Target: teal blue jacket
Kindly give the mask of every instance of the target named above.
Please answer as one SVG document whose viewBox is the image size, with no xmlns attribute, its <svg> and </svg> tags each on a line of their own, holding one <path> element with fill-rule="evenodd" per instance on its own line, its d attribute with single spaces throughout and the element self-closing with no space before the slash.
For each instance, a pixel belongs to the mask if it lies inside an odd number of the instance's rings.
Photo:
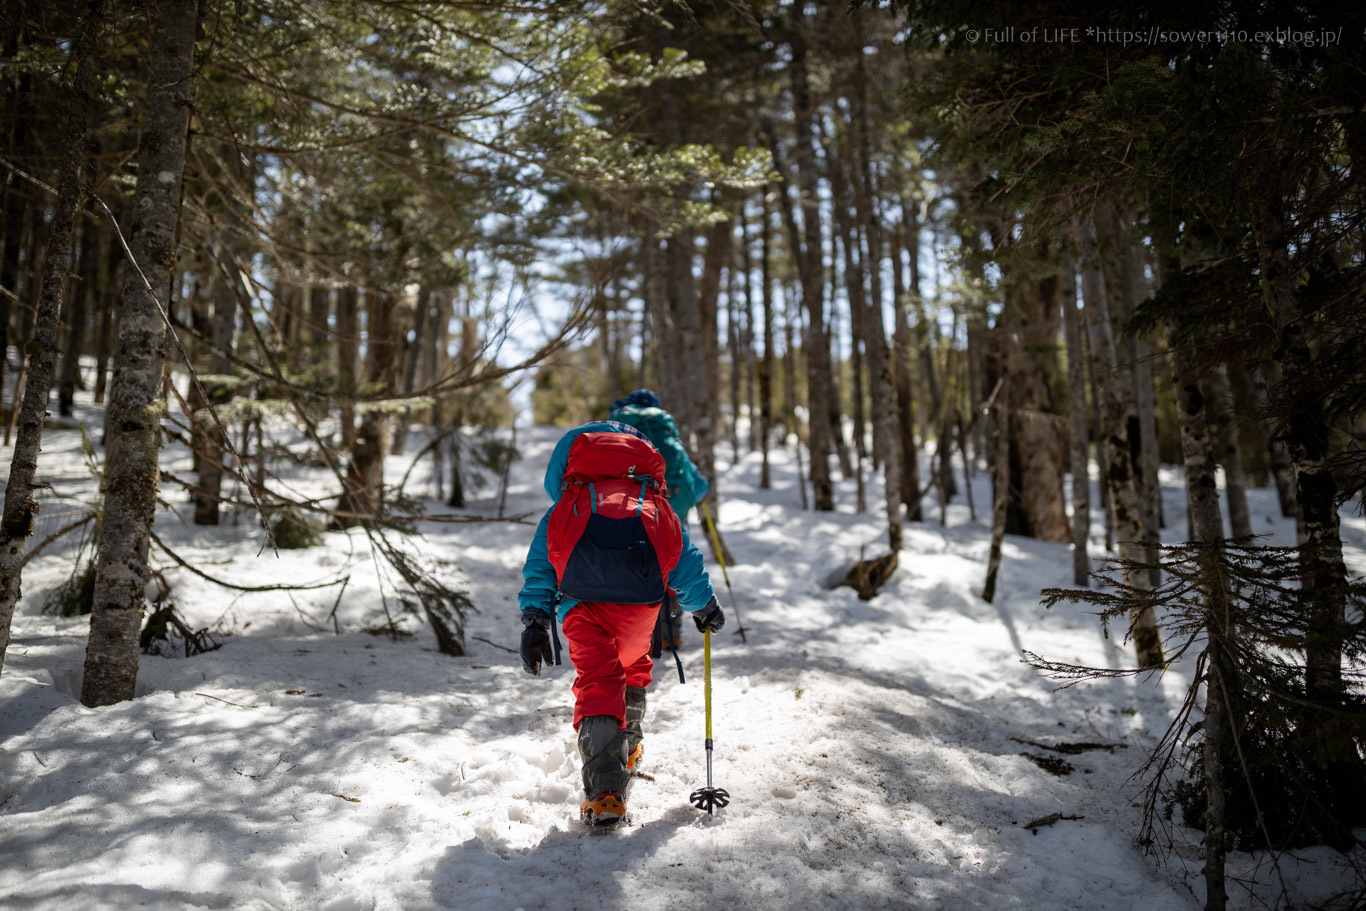
<svg viewBox="0 0 1366 911">
<path fill-rule="evenodd" d="M 562 622 L 569 611 L 580 602 L 559 593 L 555 570 L 548 557 L 547 532 L 549 517 L 560 495 L 570 449 L 575 438 L 585 432 L 621 432 L 642 435 L 632 428 L 615 422 L 592 422 L 571 430 L 556 445 L 545 474 L 544 489 L 553 503 L 538 525 L 523 568 L 524 584 L 518 597 L 520 610 L 538 610 Z M 703 608 L 713 599 L 714 593 L 700 551 L 690 540 L 684 523 L 682 552 L 676 566 L 669 576 L 669 588 L 676 592 L 680 606 L 686 611 L 694 612 Z"/>
<path fill-rule="evenodd" d="M 688 512 L 705 498 L 709 490 L 709 482 L 700 473 L 683 448 L 674 419 L 667 411 L 657 407 L 627 405 L 611 413 L 610 419 L 632 426 L 641 431 L 664 457 L 666 466 L 666 482 L 670 496 L 669 502 L 685 526 L 688 520 Z"/>
</svg>

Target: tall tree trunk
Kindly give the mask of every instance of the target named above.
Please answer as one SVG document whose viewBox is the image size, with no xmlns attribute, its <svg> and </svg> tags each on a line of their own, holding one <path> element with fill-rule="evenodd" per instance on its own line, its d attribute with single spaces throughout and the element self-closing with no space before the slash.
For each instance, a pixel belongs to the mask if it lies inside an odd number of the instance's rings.
<svg viewBox="0 0 1366 911">
<path fill-rule="evenodd" d="M 855 442 L 853 455 L 855 464 L 849 467 L 849 454 L 843 444 L 843 433 L 834 434 L 840 451 L 841 473 L 847 478 L 852 473 L 856 478 L 856 508 L 859 513 L 866 512 L 867 506 L 864 462 L 868 455 L 867 440 L 867 420 L 865 408 L 865 386 L 867 297 L 863 280 L 863 256 L 853 222 L 857 214 L 851 212 L 848 176 L 843 165 L 844 160 L 854 157 L 828 147 L 830 193 L 832 198 L 831 263 L 832 279 L 842 271 L 850 316 L 851 407 Z M 840 258 L 835 249 L 836 242 L 842 251 L 843 269 L 839 268 Z M 831 301 L 837 300 L 836 289 L 832 280 Z M 836 307 L 832 307 L 832 332 L 836 331 L 834 324 Z"/>
<path fill-rule="evenodd" d="M 139 631 L 149 575 L 147 557 L 157 500 L 162 382 L 168 332 L 156 298 L 169 302 L 175 262 L 177 229 L 192 99 L 193 55 L 199 8 L 198 0 L 161 0 L 148 10 L 153 20 L 150 47 L 150 72 L 138 156 L 135 213 L 130 246 L 137 269 L 127 270 L 121 294 L 114 378 L 110 393 L 103 520 L 99 535 L 90 637 L 86 653 L 82 701 L 89 706 L 109 704 L 133 698 L 138 663 Z"/>
<path fill-rule="evenodd" d="M 1149 573 L 1134 566 L 1146 560 L 1144 516 L 1135 464 L 1136 450 L 1133 433 L 1136 423 L 1132 380 L 1120 367 L 1108 303 L 1111 292 L 1122 293 L 1107 282 L 1093 298 L 1086 300 L 1094 374 L 1100 391 L 1101 434 L 1106 441 L 1106 477 L 1111 490 L 1115 526 L 1120 558 L 1129 562 L 1124 571 L 1125 583 L 1135 588 L 1146 590 L 1152 588 Z M 1148 608 L 1130 614 L 1130 626 L 1139 668 L 1161 668 L 1164 663 L 1163 648 L 1154 610 Z M 1113 240 L 1118 233 L 1118 217 L 1111 206 L 1102 204 L 1094 217 L 1083 228 L 1081 246 L 1089 268 L 1096 268 L 1101 252 L 1097 242 L 1098 222 L 1105 224 L 1107 237 Z"/>
<path fill-rule="evenodd" d="M 806 489 L 807 477 L 802 465 L 800 425 L 795 416 L 796 384 L 794 316 L 795 306 L 793 302 L 795 295 L 790 294 L 790 289 L 785 289 L 784 333 L 785 337 L 784 372 L 785 429 L 790 424 L 797 464 L 797 481 L 801 509 L 806 510 L 809 505 Z"/>
<path fill-rule="evenodd" d="M 1328 443 L 1331 433 L 1320 402 L 1314 396 L 1316 370 L 1304 329 L 1305 316 L 1296 292 L 1289 254 L 1290 236 L 1277 201 L 1263 200 L 1252 209 L 1252 227 L 1261 268 L 1263 297 L 1277 334 L 1275 362 L 1292 393 L 1301 389 L 1312 391 L 1283 424 L 1277 436 L 1285 442 L 1296 470 L 1298 503 L 1303 533 L 1300 555 L 1303 587 L 1309 592 L 1311 604 L 1306 646 L 1306 681 L 1308 698 L 1325 705 L 1338 705 L 1345 692 L 1341 667 L 1345 633 L 1346 579 L 1337 506 L 1337 484 L 1328 466 Z M 1279 394 L 1276 399 L 1291 400 L 1299 396 Z"/>
<path fill-rule="evenodd" d="M 622 368 L 628 331 L 626 323 L 628 293 L 624 286 L 624 275 L 618 271 L 613 280 L 612 312 L 615 316 L 608 322 L 612 330 L 612 342 L 607 361 L 610 373 L 608 394 L 613 402 L 630 390 L 622 387 L 623 368 Z"/>
<path fill-rule="evenodd" d="M 65 124 L 63 140 L 65 154 L 60 165 L 54 211 L 38 307 L 35 337 L 25 345 L 29 355 L 29 377 L 18 416 L 17 431 L 0 522 L 0 668 L 8 645 L 14 608 L 21 595 L 22 569 L 27 544 L 40 504 L 34 499 L 34 483 L 48 401 L 54 351 L 56 347 L 67 271 L 70 267 L 72 233 L 82 197 L 81 172 L 86 152 L 85 137 L 94 66 L 93 61 L 104 0 L 92 0 L 86 7 L 80 33 L 72 49 L 70 67 L 74 74 L 68 119 Z"/>
<path fill-rule="evenodd" d="M 326 285 L 315 283 L 307 286 L 308 316 L 305 326 L 307 343 L 311 362 L 318 364 L 325 364 L 330 362 L 328 347 L 330 338 L 329 319 L 331 308 L 331 289 Z"/>
<path fill-rule="evenodd" d="M 1004 331 L 1004 375 L 1011 388 L 1011 448 L 1012 470 L 1011 498 L 1007 518 L 1007 532 L 1055 542 L 1071 541 L 1071 530 L 1065 508 L 1064 479 L 1066 458 L 1061 416 L 1053 398 L 1054 377 L 1058 374 L 1057 343 L 1059 332 L 1061 282 L 1056 274 L 1041 278 L 1018 276 L 1006 289 L 1005 306 L 997 323 Z M 1042 243 L 1033 252 L 1032 262 L 1042 264 L 1050 253 Z"/>
<path fill-rule="evenodd" d="M 727 269 L 727 334 L 730 351 L 730 369 L 729 396 L 731 408 L 730 419 L 728 423 L 732 450 L 732 463 L 738 463 L 740 458 L 739 445 L 739 427 L 743 365 L 745 360 L 743 349 L 743 335 L 740 318 L 740 306 L 738 290 L 737 271 L 732 261 L 732 266 Z"/>
<path fill-rule="evenodd" d="M 223 379 L 232 375 L 239 299 L 246 295 L 244 279 L 239 270 L 238 261 L 224 242 L 220 247 L 217 266 L 219 274 L 213 290 L 213 310 L 210 328 L 209 377 L 204 378 L 202 385 L 211 403 L 217 408 L 232 400 L 233 385 Z M 199 525 L 219 525 L 223 473 L 228 466 L 226 430 L 213 423 L 202 423 L 201 440 L 204 450 L 203 458 L 199 459 L 198 480 L 194 496 L 194 524 Z"/>
<path fill-rule="evenodd" d="M 93 399 L 96 404 L 105 404 L 108 388 L 108 367 L 118 295 L 111 293 L 102 295 L 104 304 L 101 308 L 96 339 L 96 378 Z M 126 268 L 121 262 L 117 267 L 107 266 L 102 277 L 107 284 L 121 286 L 121 277 Z"/>
<path fill-rule="evenodd" d="M 465 415 L 465 399 L 462 395 L 457 398 L 451 420 L 450 430 L 452 438 L 450 484 L 452 490 L 446 504 L 456 508 L 465 508 L 466 500 L 463 474 L 464 468 L 464 454 L 462 432 Z M 465 314 L 461 317 L 458 362 L 462 371 L 474 371 L 481 348 L 477 324 L 471 315 L 471 301 L 468 297 L 465 302 Z"/>
<path fill-rule="evenodd" d="M 870 306 L 865 316 L 865 345 L 869 362 L 875 450 L 883 469 L 886 518 L 892 555 L 900 554 L 903 538 L 902 497 L 900 487 L 902 474 L 897 405 L 887 344 L 882 277 L 882 257 L 883 249 L 881 216 L 877 206 L 878 190 L 872 169 L 872 147 L 868 110 L 868 84 L 863 46 L 862 14 L 855 14 L 852 19 L 857 45 L 854 79 L 853 117 L 858 144 L 858 172 L 852 181 L 866 239 Z"/>
<path fill-rule="evenodd" d="M 918 450 L 915 436 L 916 418 L 912 384 L 913 373 L 908 294 L 918 300 L 920 294 L 919 247 L 919 225 L 914 208 L 902 200 L 906 237 L 896 236 L 893 246 L 897 251 L 893 258 L 894 297 L 893 364 L 897 400 L 899 440 L 902 463 L 901 494 L 906 510 L 906 520 L 922 522 L 923 516 L 920 500 L 920 484 L 918 466 Z M 908 290 L 900 287 L 902 280 L 900 253 L 903 243 L 910 258 L 910 284 Z"/>
<path fill-rule="evenodd" d="M 947 526 L 947 508 L 954 489 L 952 467 L 953 420 L 955 408 L 954 401 L 954 342 L 958 329 L 958 313 L 956 308 L 953 312 L 953 325 L 945 349 L 944 375 L 945 387 L 938 419 L 936 459 L 938 465 L 936 486 L 940 496 L 940 527 Z"/>
<path fill-rule="evenodd" d="M 998 380 L 993 394 L 994 404 L 992 409 L 995 443 L 992 468 L 993 476 L 993 514 L 992 531 L 987 572 L 982 594 L 982 598 L 989 603 L 993 602 L 996 590 L 1011 487 L 1010 468 L 1011 393 L 1009 381 L 1003 372 L 1004 364 L 998 366 Z"/>
<path fill-rule="evenodd" d="M 760 426 L 756 394 L 758 367 L 758 356 L 756 349 L 753 267 L 748 208 L 742 204 L 740 208 L 740 222 L 741 236 L 739 269 L 743 280 L 743 331 L 741 337 L 742 358 L 744 362 L 744 392 L 748 431 L 748 451 L 752 453 L 760 447 L 759 434 Z"/>
<path fill-rule="evenodd" d="M 928 441 L 931 417 L 938 414 L 942 404 L 940 387 L 934 360 L 934 348 L 933 341 L 936 334 L 934 324 L 927 316 L 922 298 L 917 294 L 913 299 L 916 323 L 913 329 L 920 367 L 922 390 L 928 392 L 928 399 L 920 415 L 923 440 Z"/>
<path fill-rule="evenodd" d="M 867 425 L 864 402 L 865 378 L 865 361 L 863 345 L 865 334 L 864 320 L 866 308 L 861 268 L 856 263 L 854 250 L 856 243 L 847 225 L 847 218 L 841 215 L 841 207 L 837 202 L 832 234 L 840 234 L 844 253 L 844 273 L 850 313 L 851 335 L 851 399 L 855 440 L 854 452 L 856 481 L 856 509 L 861 515 L 867 508 L 864 462 L 868 454 L 866 441 Z M 833 196 L 840 195 L 832 191 Z"/>
<path fill-rule="evenodd" d="M 80 359 L 85 343 L 86 331 L 90 313 L 97 294 L 97 283 L 100 270 L 99 260 L 109 255 L 107 236 L 103 244 L 93 222 L 88 222 L 83 228 L 77 269 L 80 280 L 79 291 L 73 295 L 66 345 L 62 358 L 59 382 L 59 414 L 69 418 L 73 413 L 75 392 L 80 384 Z"/>
<path fill-rule="evenodd" d="M 693 296 L 695 303 L 690 313 L 680 308 L 680 322 L 685 336 L 684 348 L 690 387 L 701 392 L 691 399 L 692 429 L 696 441 L 693 456 L 699 470 L 711 483 L 707 498 L 713 527 L 707 537 L 718 560 L 728 566 L 734 564 L 734 558 L 716 522 L 720 512 L 720 484 L 716 471 L 715 450 L 720 430 L 719 407 L 720 389 L 717 317 L 722 270 L 730 259 L 733 248 L 733 224 L 728 220 L 715 225 L 709 232 L 701 279 Z M 689 344 L 686 336 L 695 330 L 700 341 L 700 359 L 694 363 L 688 357 Z M 688 295 L 684 292 L 676 300 L 679 307 L 686 308 Z M 689 254 L 686 269 L 690 282 L 692 258 Z M 677 267 L 684 268 L 681 259 Z"/>
<path fill-rule="evenodd" d="M 804 238 L 799 243 L 794 236 L 793 250 L 803 264 L 801 270 L 802 300 L 809 322 L 803 347 L 807 358 L 810 470 L 815 510 L 834 511 L 834 492 L 829 468 L 832 434 L 828 419 L 831 401 L 831 369 L 828 339 L 825 330 L 823 283 L 821 279 L 822 237 L 813 134 L 814 106 L 808 71 L 807 27 L 802 4 L 792 7 L 793 30 L 790 44 L 792 53 L 790 72 L 796 133 L 796 163 L 799 176 Z"/>
<path fill-rule="evenodd" d="M 338 353 L 338 389 L 345 398 L 340 409 L 341 446 L 349 451 L 354 445 L 356 432 L 354 407 L 349 398 L 355 395 L 357 387 L 358 333 L 357 311 L 359 292 L 355 286 L 345 285 L 338 289 L 336 305 L 336 333 Z"/>
<path fill-rule="evenodd" d="M 1232 735 L 1225 683 L 1230 660 L 1226 650 L 1234 630 L 1226 589 L 1215 581 L 1223 577 L 1212 564 L 1206 578 L 1212 582 L 1205 592 L 1208 633 L 1203 761 L 1206 790 L 1205 876 L 1208 911 L 1222 911 L 1226 906 L 1225 865 L 1226 846 L 1225 813 L 1227 794 L 1224 776 L 1232 761 Z M 1214 546 L 1223 539 L 1223 522 L 1219 506 L 1206 403 L 1199 384 L 1199 367 L 1194 346 L 1180 341 L 1172 347 L 1171 372 L 1181 433 L 1187 497 L 1194 541 Z M 1165 259 L 1159 264 L 1164 282 L 1180 270 L 1176 263 Z"/>
<path fill-rule="evenodd" d="M 855 470 L 854 459 L 847 441 L 843 409 L 842 381 L 839 358 L 841 336 L 840 315 L 837 304 L 839 275 L 836 236 L 837 232 L 832 225 L 829 261 L 832 265 L 829 271 L 830 277 L 829 298 L 831 302 L 830 319 L 825 336 L 832 350 L 828 354 L 832 365 L 829 402 L 830 406 L 829 419 L 834 447 L 841 476 L 846 479 L 854 476 Z"/>
<path fill-rule="evenodd" d="M 840 465 L 840 478 L 851 478 L 855 475 L 855 459 L 851 452 L 844 426 L 844 402 L 843 379 L 840 375 L 840 327 L 839 290 L 840 270 L 836 235 L 840 233 L 831 220 L 831 250 L 829 254 L 831 283 L 828 296 L 831 300 L 830 321 L 825 327 L 825 339 L 829 349 L 825 353 L 831 364 L 831 440 L 835 447 L 835 462 Z M 862 473 L 862 462 L 856 469 Z"/>
<path fill-rule="evenodd" d="M 1297 485 L 1294 465 L 1286 443 L 1276 435 L 1276 422 L 1266 413 L 1269 406 L 1268 389 L 1278 388 L 1283 380 L 1278 366 L 1273 362 L 1266 362 L 1261 367 L 1251 383 L 1254 405 L 1262 416 L 1260 420 L 1266 438 L 1272 475 L 1276 488 L 1282 517 L 1297 519 L 1297 529 L 1300 525 L 1300 515 L 1296 494 Z"/>
<path fill-rule="evenodd" d="M 680 346 L 660 341 L 676 339 L 678 330 L 676 320 L 671 308 L 666 264 L 654 226 L 647 223 L 642 249 L 642 257 L 644 265 L 644 285 L 647 309 L 651 317 L 651 331 L 655 339 L 654 352 L 659 362 L 658 371 L 660 381 L 658 394 L 680 421 L 686 418 L 686 391 L 683 387 Z M 687 433 L 680 427 L 680 433 Z"/>
<path fill-rule="evenodd" d="M 763 202 L 761 236 L 761 262 L 760 266 L 764 345 L 763 354 L 758 373 L 758 392 L 759 396 L 761 460 L 760 489 L 771 489 L 771 475 L 769 450 L 773 423 L 772 386 L 775 363 L 773 296 L 773 280 L 770 251 L 771 237 L 771 213 L 769 207 L 770 188 L 766 186 Z M 790 363 L 791 355 L 790 349 L 786 356 Z"/>
<path fill-rule="evenodd" d="M 1086 354 L 1082 343 L 1081 316 L 1077 311 L 1076 276 L 1072 255 L 1065 254 L 1062 281 L 1062 311 L 1067 350 L 1068 410 L 1071 442 L 1072 506 L 1071 524 L 1073 551 L 1074 585 L 1089 587 L 1090 565 L 1088 550 L 1090 514 L 1089 473 L 1089 428 L 1085 391 L 1085 366 Z"/>
<path fill-rule="evenodd" d="M 8 363 L 8 347 L 10 342 L 11 298 L 5 291 L 17 295 L 19 284 L 20 253 L 29 201 L 26 187 L 19 176 L 6 168 L 0 191 L 0 290 L 0 413 L 0 420 L 8 418 L 3 409 L 3 394 Z M 32 75 L 28 67 L 7 67 L 0 77 L 4 98 L 4 117 L 0 120 L 6 131 L 5 154 L 11 158 L 27 146 L 30 121 L 32 117 Z M 0 39 L 0 52 L 5 60 L 15 61 L 26 37 L 22 27 L 6 28 Z"/>
<path fill-rule="evenodd" d="M 1147 293 L 1143 278 L 1142 252 L 1121 235 L 1114 237 L 1114 263 L 1117 268 L 1121 294 L 1118 306 L 1112 303 L 1111 320 L 1121 363 L 1126 364 L 1134 386 L 1134 434 L 1130 444 L 1135 448 L 1133 458 L 1143 510 L 1145 528 L 1153 545 L 1147 549 L 1147 558 L 1152 565 L 1158 561 L 1161 521 L 1161 496 L 1156 434 L 1155 383 L 1151 360 L 1152 346 L 1146 337 L 1131 337 L 1126 344 L 1120 344 L 1130 320 Z M 1155 565 L 1149 571 L 1153 588 L 1161 584 L 1161 571 Z"/>
<path fill-rule="evenodd" d="M 695 379 L 702 380 L 691 400 L 693 414 L 692 429 L 697 438 L 697 451 L 695 456 L 704 475 L 714 482 L 715 448 L 722 435 L 720 424 L 720 349 L 718 333 L 719 306 L 723 271 L 730 260 L 733 249 L 733 221 L 724 221 L 712 227 L 707 234 L 707 243 L 702 262 L 702 271 L 693 294 L 680 294 L 676 300 L 685 330 L 690 332 L 695 318 L 701 357 L 695 366 Z M 689 245 L 685 245 L 689 250 L 686 267 L 687 278 L 691 280 L 693 257 Z M 691 317 L 683 313 L 690 295 L 696 316 Z M 679 268 L 684 268 L 680 259 Z"/>
<path fill-rule="evenodd" d="M 345 480 L 345 489 L 338 501 L 338 513 L 333 525 L 339 529 L 371 522 L 370 517 L 383 513 L 383 465 L 389 453 L 393 426 L 392 413 L 382 408 L 368 408 L 363 415 L 350 454 Z M 389 393 L 398 388 L 404 363 L 403 341 L 413 319 L 412 307 L 406 301 L 396 300 L 385 292 L 367 293 L 368 339 L 367 382 Z"/>
<path fill-rule="evenodd" d="M 1111 486 L 1109 482 L 1109 461 L 1108 442 L 1101 424 L 1100 409 L 1101 396 L 1097 373 L 1098 359 L 1088 340 L 1092 337 L 1091 323 L 1095 317 L 1089 305 L 1081 310 L 1082 322 L 1081 330 L 1087 353 L 1086 373 L 1091 392 L 1091 403 L 1090 414 L 1095 430 L 1099 484 L 1105 528 L 1105 551 L 1111 554 L 1116 552 L 1114 509 Z M 1088 302 L 1099 299 L 1103 292 L 1103 282 L 1098 268 L 1093 263 L 1081 269 L 1083 299 Z"/>
<path fill-rule="evenodd" d="M 966 328 L 967 346 L 967 391 L 971 417 L 968 436 L 971 443 L 971 464 L 980 459 L 985 448 L 985 422 L 982 417 L 985 392 L 983 378 L 984 357 L 982 340 L 985 333 L 985 309 L 978 313 L 969 315 Z"/>
<path fill-rule="evenodd" d="M 422 342 L 424 334 L 429 331 L 431 300 L 431 289 L 424 283 L 418 290 L 413 313 L 412 327 L 413 341 L 408 343 L 400 339 L 402 365 L 400 390 L 403 395 L 411 395 L 416 387 L 418 365 L 424 346 Z M 391 452 L 398 457 L 406 451 L 407 438 L 411 430 L 412 410 L 405 407 L 398 416 Z"/>
<path fill-rule="evenodd" d="M 1208 380 L 1209 395 L 1207 400 L 1213 411 L 1218 442 L 1219 462 L 1224 471 L 1225 489 L 1232 538 L 1247 538 L 1253 534 L 1246 494 L 1247 482 L 1243 468 L 1240 448 L 1234 416 L 1234 407 L 1226 366 L 1220 365 L 1210 373 Z"/>
</svg>

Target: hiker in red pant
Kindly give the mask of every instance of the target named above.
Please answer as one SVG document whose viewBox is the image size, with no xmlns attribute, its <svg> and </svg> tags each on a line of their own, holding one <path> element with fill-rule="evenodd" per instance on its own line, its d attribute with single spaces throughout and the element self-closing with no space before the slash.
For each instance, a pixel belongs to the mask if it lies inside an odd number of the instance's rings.
<svg viewBox="0 0 1366 911">
<path fill-rule="evenodd" d="M 697 549 L 666 500 L 664 459 L 643 434 L 628 425 L 610 421 L 589 423 L 569 432 L 557 443 L 545 475 L 545 490 L 555 504 L 540 521 L 523 569 L 525 583 L 519 595 L 524 630 L 520 649 L 525 670 L 534 675 L 556 658 L 551 646 L 556 619 L 562 626 L 576 673 L 574 724 L 581 758 L 586 799 L 581 806 L 581 818 L 592 827 L 614 826 L 626 819 L 625 793 L 630 774 L 642 758 L 645 690 L 651 679 L 650 638 L 664 593 L 673 588 L 683 610 L 691 613 L 699 630 L 720 631 L 725 620 Z"/>
</svg>

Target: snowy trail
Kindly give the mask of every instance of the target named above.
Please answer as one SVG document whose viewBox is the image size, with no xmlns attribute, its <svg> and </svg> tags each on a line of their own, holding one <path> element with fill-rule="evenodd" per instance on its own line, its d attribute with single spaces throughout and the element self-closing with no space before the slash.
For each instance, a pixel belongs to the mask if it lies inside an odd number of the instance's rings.
<svg viewBox="0 0 1366 911">
<path fill-rule="evenodd" d="M 879 544 L 876 520 L 846 512 L 817 516 L 796 509 L 790 462 L 778 461 L 774 491 L 757 491 L 757 463 L 748 457 L 725 473 L 722 525 L 740 564 L 730 571 L 751 644 L 724 631 L 714 644 L 716 783 L 732 792 L 733 804 L 712 820 L 687 805 L 687 792 L 705 783 L 700 638 L 687 623 L 686 685 L 680 685 L 667 656 L 657 666 L 646 724 L 646 767 L 658 780 L 636 782 L 629 799 L 636 825 L 610 838 L 589 838 L 573 819 L 579 795 L 567 666 L 530 679 L 508 651 L 518 636 L 515 597 L 530 526 L 515 524 L 428 527 L 430 553 L 459 563 L 478 606 L 466 659 L 439 656 L 422 627 L 410 641 L 309 629 L 330 610 L 336 590 L 240 599 L 180 570 L 168 570 L 180 607 L 198 624 L 224 617 L 235 632 L 220 651 L 190 659 L 143 658 L 139 700 L 93 711 L 77 703 L 86 621 L 39 615 L 35 596 L 21 610 L 0 693 L 0 908 L 480 909 L 729 908 L 1199 908 L 1198 839 L 1179 832 L 1177 854 L 1164 869 L 1133 845 L 1140 818 L 1128 776 L 1164 726 L 1185 682 L 1177 672 L 1157 681 L 1118 680 L 1060 691 L 1018 660 L 1021 647 L 1058 659 L 1123 667 L 1128 655 L 1102 637 L 1093 616 L 1038 608 L 1037 589 L 1071 581 L 1066 547 L 1008 538 L 997 606 L 978 599 L 988 531 L 955 506 L 945 529 L 932 522 L 908 526 L 903 567 L 873 602 L 820 584 L 832 568 Z M 169 543 L 219 575 L 245 582 L 316 579 L 353 567 L 339 615 L 350 630 L 375 622 L 380 592 L 361 537 L 329 534 L 327 547 L 258 558 L 248 525 L 205 531 L 165 523 Z M 526 447 L 508 510 L 539 513 L 546 505 L 538 481 L 555 433 L 541 430 Z M 26 589 L 37 594 L 69 573 L 70 555 L 52 554 L 31 564 Z M 1116 749 L 1063 757 L 1037 746 L 1080 741 L 1112 743 Z M 1053 775 L 1025 754 L 1064 759 L 1074 771 Z M 1024 823 L 1056 812 L 1072 818 L 1032 831 Z M 979 476 L 978 503 L 990 497 Z"/>
</svg>

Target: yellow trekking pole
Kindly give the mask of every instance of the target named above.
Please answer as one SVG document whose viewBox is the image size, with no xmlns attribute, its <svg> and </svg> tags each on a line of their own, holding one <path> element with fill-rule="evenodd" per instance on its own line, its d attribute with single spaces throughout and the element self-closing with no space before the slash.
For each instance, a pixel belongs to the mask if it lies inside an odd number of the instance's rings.
<svg viewBox="0 0 1366 911">
<path fill-rule="evenodd" d="M 690 796 L 690 801 L 698 810 L 705 810 L 712 816 L 714 809 L 727 807 L 731 797 L 725 789 L 714 787 L 712 777 L 712 762 L 713 746 L 711 716 L 711 677 L 710 640 L 711 630 L 707 629 L 704 634 L 704 697 L 706 726 L 705 737 L 707 786 L 693 791 Z"/>
<path fill-rule="evenodd" d="M 714 552 L 721 567 L 732 610 L 736 618 L 736 632 L 740 635 L 742 642 L 747 644 L 744 626 L 738 614 L 738 607 L 728 575 L 724 558 L 724 552 L 717 534 L 715 525 L 711 517 L 707 503 L 705 499 L 699 503 L 713 546 Z"/>
</svg>

